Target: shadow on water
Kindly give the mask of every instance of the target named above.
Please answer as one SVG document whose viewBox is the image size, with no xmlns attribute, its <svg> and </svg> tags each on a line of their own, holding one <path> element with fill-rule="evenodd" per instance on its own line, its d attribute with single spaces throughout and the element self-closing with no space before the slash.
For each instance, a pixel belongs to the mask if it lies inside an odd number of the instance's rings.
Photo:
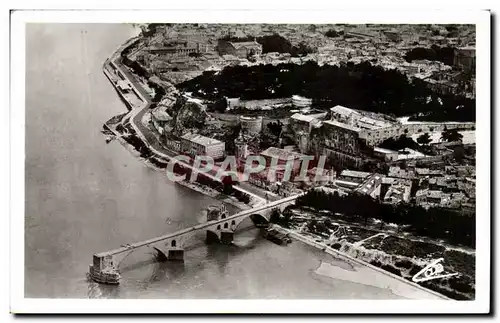
<svg viewBox="0 0 500 323">
<path fill-rule="evenodd" d="M 122 277 L 121 285 L 127 283 L 127 274 L 142 269 L 151 268 L 150 274 L 136 282 L 142 289 L 146 289 L 150 286 L 164 281 L 176 281 L 185 275 L 187 268 L 191 272 L 195 273 L 204 269 L 203 262 L 194 263 L 188 259 L 189 269 L 184 261 L 168 261 L 163 253 L 158 250 L 152 249 L 148 254 L 148 259 L 118 267 Z M 225 274 L 227 266 L 231 260 L 252 249 L 256 248 L 261 235 L 260 230 L 255 230 L 255 227 L 247 227 L 243 226 L 235 235 L 233 244 L 227 245 L 218 243 L 206 244 L 206 242 L 201 240 L 200 235 L 194 238 L 189 245 L 185 249 L 186 252 L 202 248 L 206 250 L 203 257 L 210 262 L 215 264 L 221 274 Z M 118 298 L 120 293 L 120 285 L 110 285 L 100 284 L 93 281 L 87 275 L 88 289 L 88 298 Z M 189 258 L 189 252 L 185 256 Z"/>
<path fill-rule="evenodd" d="M 167 261 L 163 262 L 157 262 L 153 265 L 151 274 L 148 279 L 144 280 L 143 283 L 146 287 L 151 284 L 162 281 L 166 279 L 173 280 L 183 276 L 185 272 L 185 263 L 182 261 Z"/>
<path fill-rule="evenodd" d="M 259 230 L 252 232 L 253 227 L 247 227 L 240 230 L 235 234 L 234 241 L 231 245 L 221 244 L 211 244 L 207 245 L 207 252 L 206 257 L 211 262 L 215 262 L 221 274 L 225 274 L 226 268 L 229 262 L 233 259 L 238 257 L 242 254 L 257 247 L 256 246 L 260 236 L 260 232 Z"/>
<path fill-rule="evenodd" d="M 114 285 L 100 284 L 92 280 L 87 273 L 88 293 L 88 299 L 95 299 L 118 298 L 120 291 L 120 285 Z"/>
<path fill-rule="evenodd" d="M 120 273 L 124 273 L 138 269 L 155 263 L 159 261 L 158 260 L 155 255 L 156 254 L 151 253 L 151 258 L 146 260 L 137 262 L 126 266 L 120 267 L 119 268 Z"/>
</svg>

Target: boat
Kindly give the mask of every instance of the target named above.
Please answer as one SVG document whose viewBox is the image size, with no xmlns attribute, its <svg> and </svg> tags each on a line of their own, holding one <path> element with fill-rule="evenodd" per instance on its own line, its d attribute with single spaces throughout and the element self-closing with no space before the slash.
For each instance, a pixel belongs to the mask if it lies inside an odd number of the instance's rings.
<svg viewBox="0 0 500 323">
<path fill-rule="evenodd" d="M 264 231 L 264 237 L 274 243 L 280 245 L 286 245 L 291 242 L 291 240 L 286 234 L 282 233 L 275 229 L 270 228 Z"/>
<path fill-rule="evenodd" d="M 256 227 L 259 228 L 267 228 L 269 227 L 269 223 L 267 222 L 263 222 L 255 224 Z"/>
<path fill-rule="evenodd" d="M 98 283 L 115 285 L 119 284 L 119 279 L 120 281 L 121 276 L 117 271 L 111 268 L 107 268 L 100 271 L 96 270 L 95 270 L 93 265 L 89 265 L 89 275 L 91 279 Z"/>
</svg>

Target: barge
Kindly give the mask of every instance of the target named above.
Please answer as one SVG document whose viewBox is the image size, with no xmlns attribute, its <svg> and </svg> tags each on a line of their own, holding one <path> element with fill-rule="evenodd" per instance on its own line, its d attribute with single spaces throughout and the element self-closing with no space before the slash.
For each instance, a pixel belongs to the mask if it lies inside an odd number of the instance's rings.
<svg viewBox="0 0 500 323">
<path fill-rule="evenodd" d="M 282 233 L 277 230 L 272 228 L 268 228 L 268 229 L 264 231 L 264 237 L 270 241 L 276 244 L 281 245 L 286 245 L 292 242 L 291 238 L 289 238 L 286 234 Z"/>
</svg>

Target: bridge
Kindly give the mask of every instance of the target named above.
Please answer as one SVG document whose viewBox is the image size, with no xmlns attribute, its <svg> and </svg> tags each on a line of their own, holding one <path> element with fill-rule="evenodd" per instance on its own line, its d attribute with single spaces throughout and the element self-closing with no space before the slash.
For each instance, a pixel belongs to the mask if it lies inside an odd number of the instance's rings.
<svg viewBox="0 0 500 323">
<path fill-rule="evenodd" d="M 94 254 L 93 258 L 93 262 L 90 268 L 91 277 L 93 276 L 118 274 L 118 267 L 124 258 L 137 249 L 143 247 L 148 247 L 153 248 L 157 252 L 159 260 L 173 260 L 182 261 L 184 258 L 184 248 L 191 237 L 202 230 L 206 230 L 207 234 L 207 242 L 217 242 L 227 244 L 233 243 L 234 234 L 243 220 L 250 218 L 256 226 L 267 225 L 274 210 L 278 210 L 282 211 L 288 206 L 294 204 L 296 199 L 305 194 L 302 193 L 239 212 L 233 215 L 228 215 L 224 208 L 215 213 L 207 212 L 207 222 L 200 224 L 178 231 L 143 241 L 127 244 L 119 248 L 109 251 Z"/>
</svg>

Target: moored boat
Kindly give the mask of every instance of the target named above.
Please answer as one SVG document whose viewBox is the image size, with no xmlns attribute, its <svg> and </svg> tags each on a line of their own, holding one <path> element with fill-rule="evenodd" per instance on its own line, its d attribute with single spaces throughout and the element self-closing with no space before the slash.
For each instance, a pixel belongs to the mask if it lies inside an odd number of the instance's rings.
<svg viewBox="0 0 500 323">
<path fill-rule="evenodd" d="M 286 245 L 291 242 L 291 240 L 286 234 L 282 233 L 275 229 L 270 228 L 264 231 L 264 237 L 269 240 L 279 245 Z"/>
</svg>

